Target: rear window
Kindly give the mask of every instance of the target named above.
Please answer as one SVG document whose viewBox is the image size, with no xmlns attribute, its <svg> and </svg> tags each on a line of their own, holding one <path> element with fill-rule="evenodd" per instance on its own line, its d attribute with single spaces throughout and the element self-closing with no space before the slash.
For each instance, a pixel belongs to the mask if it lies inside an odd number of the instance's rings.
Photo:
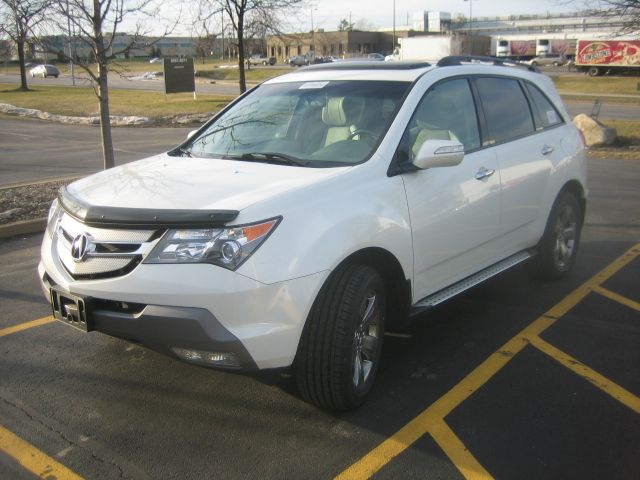
<svg viewBox="0 0 640 480">
<path fill-rule="evenodd" d="M 490 139 L 497 143 L 501 143 L 533 133 L 535 130 L 532 116 L 527 99 L 517 80 L 497 77 L 476 78 L 476 83 L 486 117 Z"/>
<path fill-rule="evenodd" d="M 533 101 L 535 113 L 536 126 L 538 130 L 548 128 L 559 124 L 563 122 L 562 117 L 553 105 L 541 91 L 532 84 L 526 83 L 526 88 Z"/>
</svg>

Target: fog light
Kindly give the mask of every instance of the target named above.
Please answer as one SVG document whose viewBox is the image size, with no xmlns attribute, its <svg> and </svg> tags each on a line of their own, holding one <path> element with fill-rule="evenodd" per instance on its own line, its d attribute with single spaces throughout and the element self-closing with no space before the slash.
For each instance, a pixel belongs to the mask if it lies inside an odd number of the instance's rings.
<svg viewBox="0 0 640 480">
<path fill-rule="evenodd" d="M 230 352 L 212 352 L 197 350 L 186 349 L 173 346 L 172 351 L 182 359 L 186 361 L 217 366 L 234 367 L 239 367 L 240 365 L 238 360 L 234 353 Z"/>
</svg>

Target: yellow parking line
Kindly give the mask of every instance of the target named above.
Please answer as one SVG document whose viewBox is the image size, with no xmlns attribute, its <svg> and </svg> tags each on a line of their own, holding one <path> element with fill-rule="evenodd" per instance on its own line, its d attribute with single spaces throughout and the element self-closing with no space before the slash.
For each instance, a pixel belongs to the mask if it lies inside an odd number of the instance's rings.
<svg viewBox="0 0 640 480">
<path fill-rule="evenodd" d="M 10 327 L 2 329 L 0 329 L 0 337 L 2 337 L 25 330 L 33 328 L 54 322 L 55 320 L 52 316 L 48 316 L 42 318 Z"/>
<path fill-rule="evenodd" d="M 53 459 L 0 425 L 0 450 L 16 460 L 22 467 L 36 475 L 37 477 L 45 479 L 70 480 L 83 480 L 81 477 Z"/>
<path fill-rule="evenodd" d="M 634 411 L 640 414 L 640 399 L 622 387 L 593 370 L 564 352 L 560 350 L 538 337 L 530 338 L 531 344 L 581 377 L 585 379 L 603 391 Z"/>
<path fill-rule="evenodd" d="M 494 479 L 475 458 L 444 420 L 438 420 L 430 427 L 430 433 L 434 439 L 457 467 L 466 479 L 481 480 Z"/>
<path fill-rule="evenodd" d="M 567 296 L 500 348 L 444 395 L 394 434 L 357 461 L 335 478 L 339 480 L 347 480 L 369 478 L 425 434 L 429 432 L 434 425 L 457 407 L 490 379 L 534 338 L 539 335 L 578 304 L 597 287 L 606 281 L 640 255 L 640 243 L 638 243 L 606 267 Z M 464 476 L 463 465 L 458 465 L 454 459 L 449 457 Z M 446 451 L 434 436 L 441 447 Z"/>
<path fill-rule="evenodd" d="M 597 293 L 609 299 L 619 303 L 636 310 L 636 311 L 640 311 L 640 303 L 634 301 L 630 299 L 605 288 L 600 286 L 593 289 Z"/>
</svg>

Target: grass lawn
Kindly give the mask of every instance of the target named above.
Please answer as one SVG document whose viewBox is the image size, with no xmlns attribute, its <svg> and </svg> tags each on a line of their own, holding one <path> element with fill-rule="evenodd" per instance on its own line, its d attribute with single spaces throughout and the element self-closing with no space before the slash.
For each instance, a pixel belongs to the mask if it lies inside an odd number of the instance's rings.
<svg viewBox="0 0 640 480">
<path fill-rule="evenodd" d="M 570 75 L 572 76 L 558 76 L 552 77 L 557 89 L 562 92 L 575 93 L 592 93 L 615 94 L 631 94 L 640 95 L 640 90 L 638 90 L 638 84 L 640 84 L 640 77 L 629 77 L 607 76 L 600 77 L 578 76 Z"/>
<path fill-rule="evenodd" d="M 216 80 L 239 81 L 239 70 L 236 60 L 225 61 L 206 59 L 205 64 L 195 58 L 196 76 Z M 163 72 L 163 62 L 151 64 L 145 60 L 119 60 L 111 64 L 110 71 L 119 73 L 124 76 L 149 72 Z M 293 71 L 291 66 L 281 64 L 273 66 L 245 69 L 246 81 L 251 82 L 260 82 L 273 77 Z M 0 73 L 7 74 L 19 74 L 19 68 L 17 64 L 3 64 L 0 68 Z M 71 75 L 69 64 L 55 63 L 62 75 Z M 83 74 L 82 69 L 76 67 L 76 74 Z M 29 81 L 29 69 L 27 69 L 27 76 Z"/>
<path fill-rule="evenodd" d="M 160 92 L 140 91 L 113 89 L 109 91 L 111 115 L 132 115 L 152 117 L 160 117 L 181 114 L 215 112 L 221 109 L 235 97 L 199 94 L 195 102 L 191 93 L 166 95 Z M 67 115 L 88 116 L 98 115 L 98 102 L 92 88 L 86 87 L 40 86 L 30 86 L 31 92 L 23 92 L 16 90 L 17 84 L 0 84 L 0 102 L 26 108 L 33 108 L 52 113 Z"/>
<path fill-rule="evenodd" d="M 618 136 L 619 143 L 622 145 L 636 145 L 640 146 L 640 121 L 614 120 L 603 120 L 601 123 L 605 125 L 616 129 Z"/>
</svg>

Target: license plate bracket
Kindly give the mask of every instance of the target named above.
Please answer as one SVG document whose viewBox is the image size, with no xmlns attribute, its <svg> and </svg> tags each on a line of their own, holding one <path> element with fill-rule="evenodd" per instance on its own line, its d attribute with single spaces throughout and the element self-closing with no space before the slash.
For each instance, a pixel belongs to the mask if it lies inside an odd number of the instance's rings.
<svg viewBox="0 0 640 480">
<path fill-rule="evenodd" d="M 53 287 L 50 290 L 50 295 L 52 311 L 54 318 L 66 324 L 85 332 L 94 330 L 90 309 L 90 297 L 80 296 L 61 291 Z"/>
</svg>

